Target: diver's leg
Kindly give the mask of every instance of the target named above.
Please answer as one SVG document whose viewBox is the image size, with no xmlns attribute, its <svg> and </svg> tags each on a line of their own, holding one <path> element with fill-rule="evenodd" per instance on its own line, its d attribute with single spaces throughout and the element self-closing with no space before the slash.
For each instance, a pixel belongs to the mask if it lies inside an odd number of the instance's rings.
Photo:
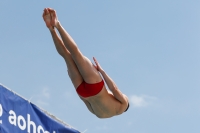
<svg viewBox="0 0 200 133">
<path fill-rule="evenodd" d="M 50 32 L 51 32 L 52 37 L 54 41 L 54 43 L 58 52 L 64 59 L 66 63 L 68 69 L 68 73 L 71 80 L 75 88 L 76 88 L 82 83 L 83 79 L 73 59 L 72 58 L 71 54 L 66 48 L 64 44 L 57 34 L 55 30 L 51 30 Z"/>
<path fill-rule="evenodd" d="M 44 22 L 45 20 L 46 25 L 50 31 L 51 34 L 56 48 L 59 54 L 64 58 L 67 65 L 68 71 L 68 73 L 73 84 L 76 89 L 80 84 L 81 84 L 83 80 L 76 66 L 76 65 L 73 60 L 70 53 L 66 48 L 63 42 L 60 38 L 56 32 L 54 28 L 51 24 L 51 19 L 52 19 L 49 11 L 47 10 L 49 9 L 44 9 L 43 16 Z"/>
<path fill-rule="evenodd" d="M 93 65 L 91 61 L 82 54 L 75 42 L 72 38 L 62 26 L 58 20 L 57 19 L 57 18 L 55 10 L 51 9 L 50 10 L 50 11 L 52 18 L 53 23 L 55 23 L 55 26 L 60 34 L 65 46 L 70 53 L 82 77 L 85 81 L 89 83 L 93 83 L 100 82 L 102 80 L 100 75 L 99 73 Z"/>
</svg>

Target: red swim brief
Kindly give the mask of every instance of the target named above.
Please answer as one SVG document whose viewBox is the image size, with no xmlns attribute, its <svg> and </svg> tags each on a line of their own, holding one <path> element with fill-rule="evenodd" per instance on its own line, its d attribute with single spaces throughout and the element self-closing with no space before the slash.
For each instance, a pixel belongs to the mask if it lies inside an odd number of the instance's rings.
<svg viewBox="0 0 200 133">
<path fill-rule="evenodd" d="M 83 97 L 88 97 L 93 96 L 99 93 L 102 89 L 104 85 L 104 81 L 102 80 L 101 82 L 93 84 L 89 84 L 84 81 L 78 86 L 76 90 L 79 95 Z"/>
</svg>

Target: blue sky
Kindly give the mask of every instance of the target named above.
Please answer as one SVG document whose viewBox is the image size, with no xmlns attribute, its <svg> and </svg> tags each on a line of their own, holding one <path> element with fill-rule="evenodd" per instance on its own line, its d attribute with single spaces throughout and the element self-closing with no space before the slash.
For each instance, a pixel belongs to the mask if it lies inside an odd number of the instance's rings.
<svg viewBox="0 0 200 133">
<path fill-rule="evenodd" d="M 175 133 L 179 132 L 184 133 L 200 133 L 200 124 L 200 57 L 200 1 L 196 0 L 161 0 L 127 0 L 121 1 L 117 0 L 101 1 L 66 1 L 62 0 L 58 2 L 44 0 L 42 1 L 0 1 L 0 23 L 1 27 L 0 34 L 0 83 L 8 87 L 32 102 L 71 125 L 80 131 L 84 131 L 87 133 L 109 133 L 113 132 L 118 133 Z M 84 104 L 78 97 L 68 76 L 66 66 L 64 60 L 57 54 L 49 32 L 44 23 L 42 17 L 42 12 L 45 7 L 49 7 L 54 8 L 57 12 L 59 20 L 74 39 L 83 53 L 90 59 L 95 56 L 103 68 L 117 84 L 121 91 L 125 93 L 129 98 L 130 102 L 130 108 L 128 112 L 118 116 L 108 119 L 99 119 L 90 113 Z"/>
</svg>

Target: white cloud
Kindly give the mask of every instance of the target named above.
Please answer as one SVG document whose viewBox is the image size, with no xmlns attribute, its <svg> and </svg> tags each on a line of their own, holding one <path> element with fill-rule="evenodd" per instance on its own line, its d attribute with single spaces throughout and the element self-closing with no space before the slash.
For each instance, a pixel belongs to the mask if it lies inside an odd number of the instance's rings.
<svg viewBox="0 0 200 133">
<path fill-rule="evenodd" d="M 86 133 L 87 131 L 87 129 L 82 132 L 80 133 Z"/>
<path fill-rule="evenodd" d="M 41 96 L 48 99 L 50 98 L 50 93 L 48 88 L 46 87 L 42 89 L 42 91 Z"/>
<path fill-rule="evenodd" d="M 153 101 L 157 99 L 158 98 L 150 96 L 144 95 L 139 96 L 137 95 L 133 95 L 131 96 L 130 97 L 130 102 L 131 102 L 133 107 L 145 107 L 151 104 L 152 102 Z"/>
<path fill-rule="evenodd" d="M 34 103 L 34 100 L 36 104 L 41 107 L 46 106 L 48 106 L 49 105 L 48 100 L 49 100 L 51 95 L 48 87 L 44 87 L 40 90 L 42 91 L 38 93 L 40 94 L 34 95 L 29 99 L 29 101 L 33 101 Z"/>
<path fill-rule="evenodd" d="M 64 97 L 68 99 L 74 98 L 73 97 L 73 96 L 72 92 L 69 91 L 65 91 L 64 93 Z"/>
<path fill-rule="evenodd" d="M 49 104 L 48 103 L 41 100 L 37 100 L 37 105 L 42 106 L 48 106 Z"/>
<path fill-rule="evenodd" d="M 129 126 L 132 126 L 132 122 L 127 122 L 128 127 Z"/>
<path fill-rule="evenodd" d="M 110 129 L 110 127 L 106 125 L 102 125 L 104 126 L 99 127 L 101 126 L 96 127 L 97 130 L 106 130 Z"/>
<path fill-rule="evenodd" d="M 72 92 L 75 90 L 69 91 L 71 90 L 68 90 L 64 92 L 63 93 L 61 98 L 65 101 L 66 101 L 67 104 L 71 106 L 79 106 L 80 103 L 82 105 L 81 99 L 79 97 L 76 93 L 77 92 Z"/>
</svg>

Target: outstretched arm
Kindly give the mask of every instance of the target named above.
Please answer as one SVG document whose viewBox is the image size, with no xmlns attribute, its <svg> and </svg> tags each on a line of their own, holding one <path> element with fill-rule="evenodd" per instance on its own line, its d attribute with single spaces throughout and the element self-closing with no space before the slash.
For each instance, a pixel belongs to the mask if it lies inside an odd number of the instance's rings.
<svg viewBox="0 0 200 133">
<path fill-rule="evenodd" d="M 115 83 L 106 73 L 101 67 L 100 65 L 94 57 L 93 59 L 96 65 L 97 66 L 95 66 L 98 71 L 100 72 L 106 83 L 109 89 L 113 94 L 115 98 L 123 104 L 126 104 L 128 100 L 126 96 L 120 91 Z"/>
</svg>

